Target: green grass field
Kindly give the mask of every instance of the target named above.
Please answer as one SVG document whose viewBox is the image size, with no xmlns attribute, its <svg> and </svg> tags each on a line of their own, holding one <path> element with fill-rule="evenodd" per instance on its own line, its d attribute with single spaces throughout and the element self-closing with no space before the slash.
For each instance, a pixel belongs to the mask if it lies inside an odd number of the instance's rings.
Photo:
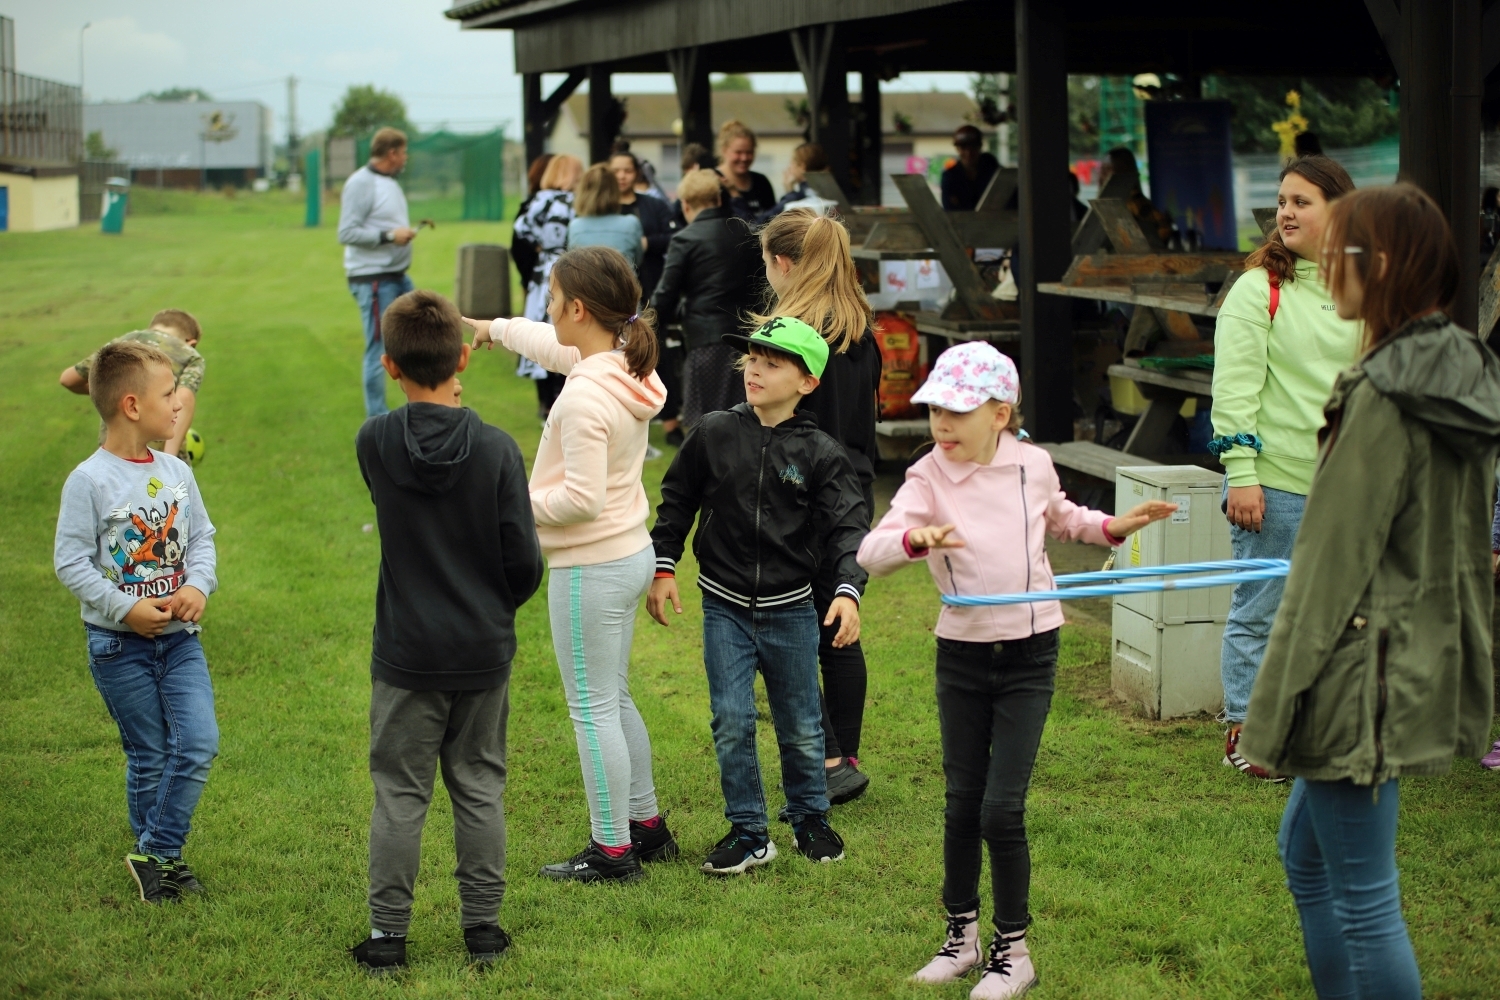
<svg viewBox="0 0 1500 1000">
<path fill-rule="evenodd" d="M 369 642 L 380 539 L 352 451 L 361 416 L 359 319 L 344 284 L 331 207 L 321 230 L 302 229 L 300 203 L 274 195 L 143 198 L 120 238 L 93 229 L 0 237 L 0 454 L 4 454 L 0 576 L 0 994 L 15 997 L 818 997 L 966 997 L 969 985 L 921 989 L 903 981 L 939 944 L 942 784 L 931 679 L 937 595 L 921 567 L 871 584 L 864 611 L 871 680 L 862 760 L 874 780 L 867 796 L 833 814 L 849 848 L 846 862 L 815 869 L 792 854 L 742 880 L 707 881 L 695 864 L 724 830 L 701 663 L 697 588 L 684 588 L 689 612 L 669 631 L 639 617 L 633 689 L 653 735 L 659 792 L 687 856 L 629 887 L 558 886 L 535 871 L 583 846 L 588 821 L 574 744 L 550 645 L 543 595 L 523 608 L 512 689 L 509 890 L 501 918 L 517 942 L 500 968 L 477 975 L 463 965 L 447 797 L 434 799 L 411 933 L 413 968 L 393 982 L 360 977 L 344 951 L 365 933 L 366 834 L 372 794 L 366 768 Z M 1220 766 L 1220 729 L 1208 720 L 1147 723 L 1108 698 L 1108 626 L 1082 608 L 1065 631 L 1060 684 L 1032 788 L 1034 949 L 1044 998 L 1312 997 L 1294 909 L 1284 888 L 1274 837 L 1287 789 L 1246 781 Z M 214 677 L 223 741 L 186 852 L 210 894 L 159 910 L 137 902 L 121 859 L 130 847 L 118 736 L 89 677 L 77 605 L 52 575 L 51 546 L 61 482 L 94 446 L 97 417 L 55 383 L 60 369 L 167 305 L 190 309 L 203 322 L 207 373 L 196 422 L 210 449 L 197 475 L 218 529 L 221 591 L 210 599 L 203 638 Z M 1400 846 L 1405 904 L 1429 998 L 1491 998 L 1500 993 L 1500 777 L 1464 760 L 1447 777 L 1406 781 Z M 539 433 L 532 387 L 500 354 L 479 356 L 465 379 L 465 402 L 534 452 Z M 508 241 L 508 225 L 442 222 L 417 240 L 415 282 L 450 294 L 458 244 Z M 1060 546 L 1059 564 L 1086 566 L 1097 551 Z M 655 491 L 667 459 L 647 464 L 647 487 Z M 764 739 L 763 760 L 775 776 L 774 743 Z"/>
</svg>

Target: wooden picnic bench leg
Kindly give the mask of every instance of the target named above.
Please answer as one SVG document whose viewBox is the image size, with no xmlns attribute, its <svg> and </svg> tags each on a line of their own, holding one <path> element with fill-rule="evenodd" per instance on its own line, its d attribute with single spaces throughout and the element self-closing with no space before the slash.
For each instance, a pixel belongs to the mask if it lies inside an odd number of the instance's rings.
<svg viewBox="0 0 1500 1000">
<path fill-rule="evenodd" d="M 1123 449 L 1126 453 L 1147 457 L 1163 454 L 1170 429 L 1187 397 L 1186 393 L 1154 386 L 1148 407 L 1139 417 Z"/>
</svg>

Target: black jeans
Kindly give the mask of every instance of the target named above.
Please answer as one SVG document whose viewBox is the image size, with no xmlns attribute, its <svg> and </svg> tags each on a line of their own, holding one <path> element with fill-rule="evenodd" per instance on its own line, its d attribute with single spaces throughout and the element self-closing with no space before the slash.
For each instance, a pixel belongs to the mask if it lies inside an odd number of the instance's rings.
<svg viewBox="0 0 1500 1000">
<path fill-rule="evenodd" d="M 1054 688 L 1060 631 L 1056 629 L 1020 640 L 987 644 L 937 639 L 936 688 L 946 786 L 943 901 L 951 913 L 977 909 L 982 843 L 989 846 L 995 927 L 1002 931 L 1024 930 L 1030 922 L 1028 906 L 1030 859 L 1025 827 L 1025 798 Z"/>
<path fill-rule="evenodd" d="M 831 644 L 839 628 L 838 622 L 830 626 L 823 625 L 839 581 L 833 565 L 826 561 L 813 583 L 815 609 L 818 615 L 819 631 L 818 655 L 822 682 L 820 690 L 826 758 L 857 757 L 859 753 L 864 709 L 867 693 L 867 667 L 862 647 L 858 641 L 844 648 L 836 648 Z M 867 512 L 873 510 L 873 484 L 863 484 Z"/>
</svg>

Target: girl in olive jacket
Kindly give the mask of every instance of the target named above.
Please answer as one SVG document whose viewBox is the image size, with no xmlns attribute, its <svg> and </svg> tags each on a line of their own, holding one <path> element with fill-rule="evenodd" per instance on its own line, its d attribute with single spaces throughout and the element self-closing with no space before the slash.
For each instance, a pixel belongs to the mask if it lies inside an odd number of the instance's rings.
<svg viewBox="0 0 1500 1000">
<path fill-rule="evenodd" d="M 1458 286 L 1458 256 L 1444 216 L 1428 196 L 1409 184 L 1354 192 L 1336 201 L 1325 239 L 1325 275 L 1340 317 L 1365 321 L 1364 357 L 1336 381 L 1283 602 L 1250 701 L 1239 750 L 1252 763 L 1297 780 L 1282 820 L 1278 846 L 1299 911 L 1312 979 L 1320 997 L 1420 998 L 1420 977 L 1401 914 L 1395 854 L 1399 777 L 1446 773 L 1454 755 L 1478 757 L 1486 750 L 1492 710 L 1490 526 L 1496 456 L 1500 446 L 1500 361 L 1475 337 L 1446 318 Z"/>
</svg>

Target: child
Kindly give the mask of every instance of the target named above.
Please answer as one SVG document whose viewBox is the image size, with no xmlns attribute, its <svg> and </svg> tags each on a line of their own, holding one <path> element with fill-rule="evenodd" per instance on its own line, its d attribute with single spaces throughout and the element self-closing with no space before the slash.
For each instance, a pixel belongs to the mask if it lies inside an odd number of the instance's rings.
<svg viewBox="0 0 1500 1000">
<path fill-rule="evenodd" d="M 843 445 L 857 473 L 869 516 L 873 516 L 873 483 L 878 452 L 876 441 L 876 398 L 881 372 L 881 355 L 870 330 L 874 316 L 859 284 L 846 230 L 840 223 L 802 208 L 783 212 L 760 230 L 760 243 L 767 281 L 776 299 L 776 313 L 797 318 L 816 328 L 829 347 L 828 362 L 817 388 L 800 402 L 798 412 L 816 417 L 818 427 Z M 863 795 L 871 779 L 857 767 L 867 686 L 867 668 L 861 645 L 857 641 L 841 648 L 833 646 L 834 626 L 822 627 L 818 653 L 824 692 L 823 711 L 828 798 L 835 806 Z M 814 583 L 815 611 L 824 616 L 833 598 L 838 567 L 826 562 Z"/>
<path fill-rule="evenodd" d="M 665 390 L 655 372 L 657 348 L 652 315 L 637 313 L 641 289 L 629 262 L 615 249 L 595 246 L 566 251 L 551 268 L 549 312 L 554 326 L 522 320 L 465 320 L 476 330 L 474 345 L 498 343 L 568 378 L 546 422 L 529 489 L 541 544 L 551 566 L 548 598 L 554 646 L 573 723 L 590 811 L 591 835 L 588 845 L 571 859 L 542 868 L 545 877 L 582 882 L 630 881 L 643 876 L 642 862 L 675 859 L 679 849 L 657 808 L 649 734 L 629 691 L 628 670 L 636 612 L 650 584 L 656 559 L 644 523 L 650 507 L 641 480 L 649 423 L 665 401 Z"/>
<path fill-rule="evenodd" d="M 191 426 L 195 411 L 196 395 L 200 389 L 204 370 L 204 360 L 195 348 L 201 338 L 201 327 L 192 315 L 182 310 L 164 309 L 153 315 L 149 329 L 130 332 L 111 342 L 134 341 L 153 345 L 168 357 L 176 378 L 180 411 L 174 433 L 160 450 L 171 456 L 181 456 L 183 443 Z M 88 395 L 91 358 L 85 358 L 62 372 L 59 381 L 63 387 L 77 394 Z"/>
<path fill-rule="evenodd" d="M 948 940 L 930 963 L 911 978 L 928 984 L 956 981 L 982 965 L 984 973 L 970 998 L 996 1000 L 1020 996 L 1037 981 L 1026 945 L 1030 861 L 1024 822 L 1025 796 L 1053 691 L 1062 613 L 1057 601 L 1005 606 L 943 607 L 937 623 L 937 700 L 946 784 L 943 899 L 948 912 Z M 1064 497 L 1047 451 L 1019 440 L 1018 375 L 1011 360 L 986 343 L 972 342 L 945 350 L 913 402 L 928 404 L 935 449 L 912 466 L 888 513 L 859 549 L 859 563 L 878 576 L 923 558 L 944 593 L 977 595 L 1053 588 L 1052 572 L 1044 548 L 1045 536 L 1113 545 L 1151 521 L 1167 517 L 1176 505 L 1154 500 L 1116 518 L 1072 504 Z M 981 839 L 990 847 L 995 932 L 987 960 L 981 950 L 978 922 Z"/>
<path fill-rule="evenodd" d="M 181 407 L 172 360 L 151 344 L 125 339 L 104 346 L 91 358 L 89 394 L 106 427 L 103 445 L 71 473 L 64 485 L 53 560 L 58 577 L 79 600 L 86 629 L 91 674 L 120 732 L 127 763 L 126 792 L 135 849 L 125 859 L 143 901 L 162 904 L 203 888 L 181 856 L 192 817 L 219 745 L 212 687 L 198 632 L 207 597 L 216 589 L 214 531 L 190 468 L 177 458 L 151 449 L 148 442 L 172 438 Z"/>
<path fill-rule="evenodd" d="M 714 875 L 738 874 L 774 859 L 756 747 L 755 672 L 762 672 L 780 749 L 783 785 L 796 848 L 813 862 L 841 860 L 844 843 L 830 826 L 817 679 L 819 620 L 813 605 L 813 583 L 826 563 L 836 567 L 835 593 L 822 624 L 841 623 L 832 644 L 842 649 L 859 639 L 858 600 L 866 578 L 853 558 L 870 521 L 859 482 L 845 449 L 794 408 L 816 388 L 828 360 L 828 346 L 816 330 L 795 318 L 777 317 L 750 334 L 724 337 L 747 352 L 741 361 L 747 403 L 707 415 L 682 446 L 665 476 L 653 537 L 658 562 L 647 610 L 665 626 L 665 603 L 682 612 L 674 570 L 696 516 L 702 514 L 694 541 L 704 613 L 704 654 L 711 703 L 713 732 L 730 830 L 707 857 L 701 870 Z"/>
<path fill-rule="evenodd" d="M 371 936 L 351 951 L 358 965 L 373 974 L 385 974 L 406 965 L 406 944 L 422 831 L 433 790 L 434 765 L 440 762 L 453 809 L 461 924 L 470 960 L 482 966 L 492 962 L 511 942 L 497 921 L 504 890 L 506 739 L 511 662 L 516 650 L 515 613 L 538 588 L 542 571 L 520 449 L 510 436 L 459 406 L 457 376 L 466 366 L 470 349 L 455 305 L 433 292 L 415 291 L 397 298 L 383 315 L 383 367 L 407 397 L 407 406 L 366 420 L 356 439 L 358 462 L 376 508 L 382 546 L 371 664 L 370 771 L 376 795 L 370 830 L 369 893 Z"/>
</svg>

